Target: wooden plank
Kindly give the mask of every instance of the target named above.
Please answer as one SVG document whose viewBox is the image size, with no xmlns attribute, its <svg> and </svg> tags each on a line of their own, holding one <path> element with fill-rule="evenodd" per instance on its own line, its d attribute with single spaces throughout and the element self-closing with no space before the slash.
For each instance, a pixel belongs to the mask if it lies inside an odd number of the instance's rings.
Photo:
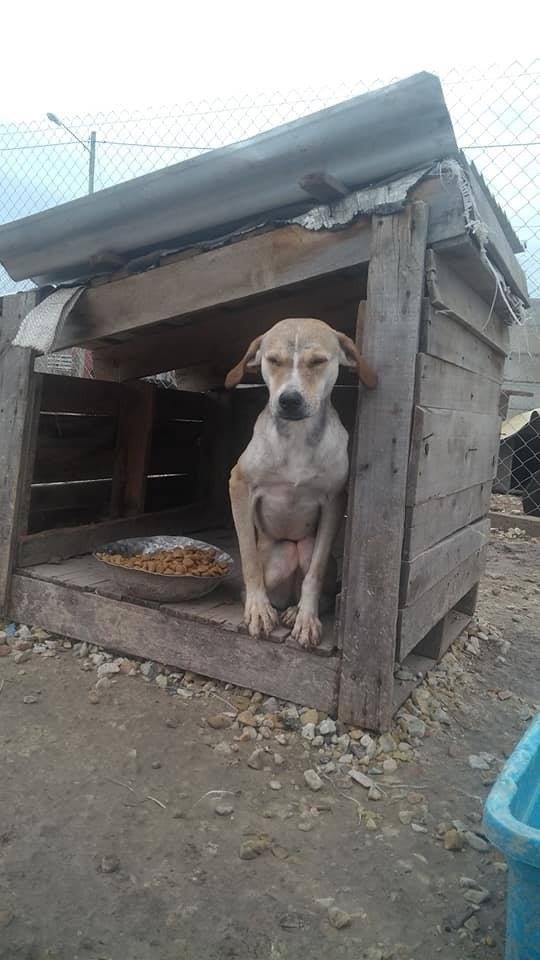
<svg viewBox="0 0 540 960">
<path fill-rule="evenodd" d="M 442 579 L 489 540 L 490 519 L 482 519 L 463 528 L 411 559 L 402 562 L 400 596 L 400 602 L 404 607 L 412 604 L 436 583 Z"/>
<path fill-rule="evenodd" d="M 17 556 L 17 567 L 24 567 L 92 552 L 108 542 L 123 538 L 164 534 L 182 534 L 195 531 L 211 525 L 213 517 L 204 512 L 204 505 L 192 504 L 186 507 L 159 512 L 143 514 L 139 516 L 109 520 L 100 523 L 42 532 L 20 538 Z"/>
<path fill-rule="evenodd" d="M 425 353 L 501 382 L 503 378 L 504 366 L 504 358 L 499 351 L 477 337 L 471 329 L 432 307 L 429 301 L 426 297 L 423 302 L 420 350 Z"/>
<path fill-rule="evenodd" d="M 407 500 L 408 506 L 425 502 L 431 498 L 439 498 L 493 479 L 496 469 L 499 441 L 499 420 L 496 410 L 493 415 L 432 409 L 416 406 L 415 411 L 412 437 Z"/>
<path fill-rule="evenodd" d="M 155 388 L 149 383 L 141 382 L 125 385 L 120 407 L 117 428 L 112 481 L 111 516 L 132 516 L 143 513 L 145 507 L 147 475 L 150 459 L 155 402 Z"/>
<path fill-rule="evenodd" d="M 438 661 L 442 658 L 452 644 L 464 631 L 471 621 L 472 616 L 455 609 L 448 612 L 442 620 L 431 629 L 423 640 L 419 643 L 414 652 L 419 655 Z"/>
<path fill-rule="evenodd" d="M 118 334 L 161 321 L 188 315 L 222 304 L 273 291 L 348 267 L 368 261 L 370 230 L 367 218 L 337 231 L 319 231 L 307 230 L 297 225 L 289 225 L 270 232 L 249 236 L 229 245 L 208 252 L 196 254 L 178 262 L 87 290 L 64 325 L 57 344 L 59 350 L 114 334 Z"/>
<path fill-rule="evenodd" d="M 500 383 L 496 381 L 421 352 L 417 357 L 416 390 L 417 403 L 427 407 L 454 410 L 461 410 L 473 413 L 493 413 L 498 416 L 499 399 L 501 390 Z"/>
<path fill-rule="evenodd" d="M 41 386 L 41 376 L 34 373 L 33 367 L 35 356 L 32 350 L 12 346 L 5 334 L 0 351 L 0 597 L 0 611 L 4 611 L 8 598 L 18 537 L 22 533 L 26 533 L 30 506 L 30 489 L 35 451 Z M 12 337 L 17 332 L 21 319 L 37 302 L 38 296 L 36 291 L 31 297 L 27 294 L 5 298 L 3 305 L 2 324 Z"/>
<path fill-rule="evenodd" d="M 429 250 L 426 259 L 426 276 L 429 298 L 433 307 L 463 324 L 479 338 L 505 356 L 509 349 L 509 333 L 508 328 L 496 311 L 491 309 L 491 303 L 483 299 L 448 263 L 448 259 L 432 250 Z"/>
<path fill-rule="evenodd" d="M 205 390 L 215 386 L 222 387 L 227 371 L 237 363 L 251 340 L 283 318 L 314 316 L 353 336 L 358 299 L 365 294 L 365 277 L 360 269 L 313 280 L 297 289 L 274 292 L 256 300 L 256 310 L 252 300 L 213 309 L 190 318 L 185 318 L 176 326 L 154 326 L 152 336 L 137 336 L 131 343 L 118 346 L 111 345 L 94 353 L 94 361 L 98 363 L 101 376 L 117 380 L 126 380 L 173 368 L 183 384 L 189 376 L 189 382 L 198 390 L 203 388 L 196 381 L 200 373 Z M 209 357 L 209 343 L 213 347 Z"/>
<path fill-rule="evenodd" d="M 123 385 L 111 382 L 48 374 L 44 374 L 41 407 L 42 412 L 117 416 Z"/>
<path fill-rule="evenodd" d="M 524 273 L 500 224 L 492 204 L 474 168 L 469 167 L 468 173 L 471 181 L 472 190 L 478 213 L 479 219 L 488 227 L 487 254 L 500 271 L 508 284 L 521 299 L 527 304 L 528 300 L 527 280 Z"/>
<path fill-rule="evenodd" d="M 357 418 L 349 495 L 347 540 L 340 619 L 342 662 L 339 702 L 340 720 L 383 731 L 390 725 L 392 713 L 393 680 L 401 555 L 405 520 L 405 498 L 410 431 L 413 407 L 415 362 L 418 346 L 424 275 L 424 260 L 429 208 L 423 203 L 414 203 L 400 214 L 372 218 L 373 239 L 368 279 L 367 320 L 363 334 L 363 351 L 366 359 L 379 375 L 378 388 L 362 396 L 361 415 Z"/>
<path fill-rule="evenodd" d="M 74 480 L 107 479 L 112 476 L 112 472 L 116 427 L 113 417 L 75 417 L 51 416 L 47 414 L 40 416 L 38 441 L 33 479 L 35 483 L 49 483 Z"/>
<path fill-rule="evenodd" d="M 409 652 L 415 649 L 431 628 L 471 590 L 480 580 L 485 566 L 486 554 L 486 546 L 474 553 L 429 590 L 413 604 L 400 610 L 398 629 L 398 658 L 401 663 Z"/>
<path fill-rule="evenodd" d="M 23 575 L 15 575 L 8 614 L 19 621 L 38 624 L 50 631 L 82 641 L 100 644 L 119 653 L 152 660 L 250 688 L 291 701 L 312 706 L 329 713 L 335 711 L 338 668 L 338 658 L 315 657 L 299 648 L 293 649 L 253 639 L 246 635 L 211 624 L 184 620 L 180 629 L 178 619 L 166 613 L 163 607 L 158 610 L 108 598 L 67 586 L 45 582 Z"/>
<path fill-rule="evenodd" d="M 505 530 L 516 528 L 523 529 L 528 536 L 534 538 L 540 538 L 540 517 L 528 516 L 520 514 L 517 515 L 495 511 L 490 511 L 489 516 L 492 527 L 496 529 Z"/>
<path fill-rule="evenodd" d="M 404 559 L 411 559 L 456 531 L 485 515 L 489 508 L 491 493 L 491 480 L 445 496 L 430 499 L 407 509 Z"/>
</svg>

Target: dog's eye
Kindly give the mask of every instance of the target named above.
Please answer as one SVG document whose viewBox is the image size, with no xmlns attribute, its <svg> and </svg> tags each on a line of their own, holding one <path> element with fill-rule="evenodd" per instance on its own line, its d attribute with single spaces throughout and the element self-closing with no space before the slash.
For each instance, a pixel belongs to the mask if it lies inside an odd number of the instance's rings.
<svg viewBox="0 0 540 960">
<path fill-rule="evenodd" d="M 268 363 L 274 366 L 278 366 L 281 365 L 281 361 L 279 357 L 272 355 L 270 355 L 266 357 Z"/>
<path fill-rule="evenodd" d="M 314 367 L 315 366 L 319 366 L 324 364 L 328 362 L 328 358 L 321 356 L 313 356 L 309 361 L 309 365 Z"/>
</svg>

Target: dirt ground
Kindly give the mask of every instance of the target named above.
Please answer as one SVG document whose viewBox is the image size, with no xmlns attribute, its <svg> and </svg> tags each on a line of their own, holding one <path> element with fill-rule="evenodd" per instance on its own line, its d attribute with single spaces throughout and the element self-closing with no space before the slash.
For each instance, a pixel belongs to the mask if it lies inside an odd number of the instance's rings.
<svg viewBox="0 0 540 960">
<path fill-rule="evenodd" d="M 160 675 L 148 664 L 146 678 L 129 663 L 106 660 L 96 687 L 101 654 L 19 631 L 19 642 L 7 635 L 13 652 L 0 658 L 0 738 L 2 755 L 0 821 L 0 960 L 300 960 L 462 960 L 503 957 L 505 872 L 500 856 L 481 837 L 481 810 L 491 782 L 540 702 L 539 660 L 540 543 L 495 532 L 482 589 L 474 639 L 461 639 L 407 708 L 390 741 L 371 742 L 355 730 L 351 740 L 304 726 L 322 717 L 295 719 L 295 711 L 240 691 L 197 678 Z M 320 773 L 321 789 L 311 790 L 304 777 L 306 769 Z M 352 768 L 378 785 L 369 791 L 349 775 Z"/>
</svg>

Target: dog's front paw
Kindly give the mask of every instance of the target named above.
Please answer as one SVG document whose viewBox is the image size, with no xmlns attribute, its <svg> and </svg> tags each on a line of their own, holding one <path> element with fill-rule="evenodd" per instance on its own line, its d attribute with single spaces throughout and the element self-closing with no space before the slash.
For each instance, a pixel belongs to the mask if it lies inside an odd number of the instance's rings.
<svg viewBox="0 0 540 960">
<path fill-rule="evenodd" d="M 268 637 L 272 631 L 278 624 L 278 615 L 265 593 L 259 593 L 246 598 L 244 617 L 244 621 L 251 637 Z"/>
<path fill-rule="evenodd" d="M 287 608 L 281 615 L 281 620 L 284 625 L 290 628 L 294 627 L 298 612 L 298 606 L 294 605 Z"/>
<path fill-rule="evenodd" d="M 300 646 L 310 649 L 318 646 L 321 640 L 322 634 L 322 626 L 318 617 L 314 614 L 310 612 L 302 610 L 301 604 L 297 612 L 295 621 L 291 633 L 292 637 L 297 640 Z"/>
</svg>

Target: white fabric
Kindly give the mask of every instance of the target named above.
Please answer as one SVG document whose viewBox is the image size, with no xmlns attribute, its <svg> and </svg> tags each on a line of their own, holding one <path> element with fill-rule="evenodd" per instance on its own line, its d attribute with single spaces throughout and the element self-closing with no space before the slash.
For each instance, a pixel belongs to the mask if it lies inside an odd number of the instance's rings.
<svg viewBox="0 0 540 960">
<path fill-rule="evenodd" d="M 58 332 L 69 315 L 85 288 L 80 286 L 71 288 L 61 288 L 55 291 L 30 311 L 23 320 L 13 343 L 16 346 L 31 348 L 42 354 L 48 354 L 54 347 L 54 342 Z"/>
</svg>

